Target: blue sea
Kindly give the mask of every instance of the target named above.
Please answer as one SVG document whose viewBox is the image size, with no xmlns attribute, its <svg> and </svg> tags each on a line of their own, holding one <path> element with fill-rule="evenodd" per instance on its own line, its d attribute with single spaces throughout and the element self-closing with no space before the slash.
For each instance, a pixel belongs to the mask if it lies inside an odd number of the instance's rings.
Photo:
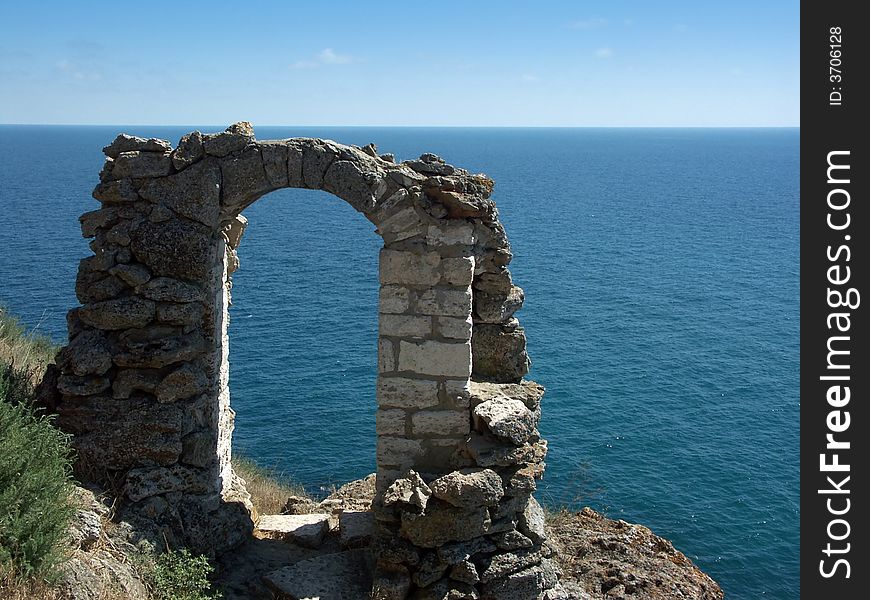
<svg viewBox="0 0 870 600">
<path fill-rule="evenodd" d="M 495 197 L 515 254 L 511 267 L 516 283 L 526 290 L 526 305 L 518 315 L 527 332 L 533 379 L 547 386 L 541 430 L 552 448 L 539 497 L 549 505 L 590 506 L 613 517 L 644 524 L 668 539 L 719 582 L 730 599 L 797 599 L 799 566 L 799 129 L 487 129 L 258 127 L 259 140 L 309 135 L 361 146 L 370 142 L 404 160 L 432 151 L 452 163 L 495 178 Z M 266 196 L 244 212 L 251 222 L 240 249 L 241 268 L 234 276 L 231 339 L 231 391 L 237 415 L 234 449 L 317 491 L 374 471 L 374 437 L 378 239 L 371 224 L 342 201 L 320 191 L 282 190 Z M 0 126 L 0 209 L 3 249 L 0 259 L 0 302 L 58 341 L 65 340 L 65 312 L 77 304 L 73 289 L 78 260 L 90 254 L 76 217 L 99 206 L 89 197 L 102 162 L 101 148 L 119 131 L 176 140 L 194 127 L 115 127 Z"/>
</svg>

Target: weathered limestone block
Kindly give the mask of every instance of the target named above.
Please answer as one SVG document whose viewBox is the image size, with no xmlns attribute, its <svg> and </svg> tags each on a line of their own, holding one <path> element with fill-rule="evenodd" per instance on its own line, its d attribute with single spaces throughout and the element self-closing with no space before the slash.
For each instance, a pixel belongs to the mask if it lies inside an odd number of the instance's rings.
<svg viewBox="0 0 870 600">
<path fill-rule="evenodd" d="M 176 170 L 180 171 L 198 161 L 204 156 L 203 137 L 198 130 L 182 136 L 176 148 L 171 155 L 172 163 Z"/>
<path fill-rule="evenodd" d="M 104 147 L 102 151 L 107 156 L 114 158 L 118 158 L 121 153 L 134 151 L 153 152 L 162 154 L 171 150 L 171 145 L 168 141 L 154 138 L 147 139 L 122 133 L 118 135 L 112 143 Z"/>
<path fill-rule="evenodd" d="M 518 446 L 525 444 L 533 435 L 537 435 L 537 418 L 525 405 L 522 401 L 503 397 L 495 397 L 476 406 L 473 412 L 475 428 L 480 432 L 489 431 L 497 437 L 507 440 Z M 481 426 L 485 424 L 485 429 Z"/>
<path fill-rule="evenodd" d="M 472 337 L 473 369 L 475 375 L 498 382 L 511 383 L 519 382 L 528 372 L 529 360 L 526 350 L 526 340 L 524 330 L 520 327 L 511 327 L 481 323 L 473 326 Z"/>
<path fill-rule="evenodd" d="M 110 381 L 107 377 L 88 375 L 89 376 L 66 375 L 61 375 L 58 380 L 58 390 L 63 394 L 71 396 L 88 396 L 100 393 L 110 387 Z"/>
<path fill-rule="evenodd" d="M 509 443 L 505 444 L 492 437 L 472 433 L 466 445 L 466 450 L 478 465 L 484 467 L 508 467 L 526 463 L 537 463 L 543 461 L 547 452 L 547 442 L 543 440 L 517 447 Z"/>
<path fill-rule="evenodd" d="M 288 187 L 302 188 L 306 187 L 304 182 L 303 173 L 303 149 L 301 143 L 296 140 L 291 140 L 287 142 L 288 156 L 287 166 L 288 180 Z"/>
<path fill-rule="evenodd" d="M 84 305 L 79 311 L 78 316 L 84 323 L 98 329 L 111 330 L 138 328 L 144 327 L 154 319 L 156 308 L 154 302 L 133 296 Z"/>
<path fill-rule="evenodd" d="M 115 400 L 106 396 L 93 396 L 70 403 L 63 403 L 58 406 L 57 425 L 63 430 L 74 434 L 72 444 L 76 452 L 77 466 L 87 472 L 93 469 L 128 469 L 135 465 L 174 464 L 181 454 L 182 413 L 170 405 L 159 405 L 148 399 Z M 109 422 L 112 427 L 104 427 Z"/>
<path fill-rule="evenodd" d="M 450 579 L 471 585 L 477 584 L 480 580 L 476 567 L 472 562 L 466 560 L 452 567 L 449 575 Z"/>
<path fill-rule="evenodd" d="M 211 465 L 216 462 L 217 442 L 216 436 L 213 432 L 205 431 L 191 433 L 182 439 L 182 451 L 179 460 L 184 464 L 203 468 Z"/>
<path fill-rule="evenodd" d="M 316 514 L 290 515 L 262 515 L 257 523 L 257 529 L 262 536 L 271 539 L 278 539 L 292 542 L 310 548 L 319 548 L 329 530 L 329 514 Z"/>
<path fill-rule="evenodd" d="M 535 567 L 530 567 L 524 570 L 510 574 L 501 579 L 496 580 L 482 586 L 480 600 L 538 600 L 544 591 L 555 585 L 555 580 L 550 586 L 550 580 L 543 570 Z"/>
<path fill-rule="evenodd" d="M 396 563 L 392 563 L 389 568 L 379 566 L 375 574 L 371 596 L 371 600 L 405 600 L 411 587 L 411 579 L 409 573 L 408 568 Z"/>
<path fill-rule="evenodd" d="M 442 284 L 452 286 L 467 286 L 472 283 L 474 270 L 474 261 L 473 257 L 460 257 L 458 258 L 446 258 L 442 260 L 441 265 L 442 272 L 441 281 Z"/>
<path fill-rule="evenodd" d="M 320 189 L 323 185 L 323 178 L 329 167 L 338 158 L 338 149 L 334 147 L 332 142 L 325 140 L 305 140 L 308 142 L 303 146 L 302 167 L 302 176 L 305 187 L 312 189 Z"/>
<path fill-rule="evenodd" d="M 423 455 L 423 449 L 420 441 L 389 436 L 379 435 L 377 440 L 376 453 L 376 457 L 379 465 L 391 466 L 401 470 L 409 468 L 413 466 L 418 458 Z"/>
<path fill-rule="evenodd" d="M 476 405 L 499 396 L 506 397 L 522 401 L 530 411 L 536 411 L 540 406 L 540 402 L 546 390 L 543 386 L 533 381 L 525 380 L 517 384 L 507 383 L 496 383 L 472 380 L 469 387 L 472 405 Z"/>
<path fill-rule="evenodd" d="M 428 226 L 427 233 L 427 243 L 431 246 L 473 245 L 475 241 L 473 224 L 466 222 L 459 222 L 451 220 L 444 223 Z"/>
<path fill-rule="evenodd" d="M 441 256 L 435 252 L 428 252 L 420 255 L 404 251 L 384 249 L 380 253 L 380 261 L 379 274 L 381 284 L 395 284 L 429 286 L 437 284 L 440 278 L 439 268 L 441 261 Z"/>
<path fill-rule="evenodd" d="M 203 316 L 203 306 L 198 303 L 157 303 L 156 316 L 157 321 L 165 324 L 176 325 L 191 325 L 200 322 Z"/>
<path fill-rule="evenodd" d="M 470 559 L 479 560 L 480 555 L 485 555 L 496 551 L 496 547 L 488 537 L 480 537 L 469 541 L 449 543 L 443 545 L 437 549 L 440 558 L 449 564 L 456 565 Z"/>
<path fill-rule="evenodd" d="M 286 187 L 288 184 L 288 147 L 286 143 L 281 141 L 270 141 L 266 142 L 259 142 L 258 145 L 261 150 L 264 169 L 269 184 L 275 188 Z"/>
<path fill-rule="evenodd" d="M 197 281 L 204 281 L 215 264 L 213 237 L 210 230 L 202 225 L 178 220 L 172 220 L 160 223 L 143 222 L 131 231 L 131 250 L 138 261 L 148 266 L 153 274 Z"/>
<path fill-rule="evenodd" d="M 203 494 L 214 491 L 213 475 L 206 470 L 179 465 L 168 467 L 145 467 L 130 469 L 127 473 L 125 481 L 125 493 L 128 498 L 135 502 L 151 496 L 173 492 L 184 492 L 192 494 Z"/>
<path fill-rule="evenodd" d="M 430 288 L 420 293 L 417 298 L 416 311 L 421 314 L 427 315 L 448 316 L 466 318 L 470 315 L 472 303 L 472 296 L 470 288 Z"/>
<path fill-rule="evenodd" d="M 228 247 L 235 249 L 239 247 L 242 238 L 248 224 L 248 219 L 242 215 L 236 215 L 224 229 L 227 241 Z"/>
<path fill-rule="evenodd" d="M 137 178 L 162 177 L 170 174 L 172 170 L 172 162 L 168 152 L 164 153 L 133 151 L 127 151 L 119 154 L 115 159 L 111 176 L 118 178 Z"/>
<path fill-rule="evenodd" d="M 449 343 L 433 341 L 411 342 L 401 340 L 399 350 L 399 371 L 407 371 L 427 375 L 460 378 L 466 378 L 470 376 L 471 370 L 471 343 Z"/>
<path fill-rule="evenodd" d="M 178 214 L 211 227 L 215 227 L 218 222 L 220 207 L 221 171 L 216 160 L 212 158 L 199 162 L 179 173 L 147 182 L 139 189 L 139 195 L 146 200 L 168 207 Z"/>
<path fill-rule="evenodd" d="M 518 530 L 523 534 L 529 538 L 536 544 L 541 544 L 546 540 L 545 521 L 545 516 L 543 510 L 538 502 L 534 497 L 530 497 L 526 507 L 519 520 L 518 525 Z"/>
<path fill-rule="evenodd" d="M 129 286 L 136 287 L 148 282 L 151 277 L 149 270 L 144 266 L 136 264 L 120 264 L 109 269 L 109 273 L 121 280 Z"/>
<path fill-rule="evenodd" d="M 429 586 L 417 590 L 412 596 L 412 600 L 479 600 L 479 596 L 476 590 L 470 585 L 457 581 L 444 578 Z"/>
<path fill-rule="evenodd" d="M 383 503 L 384 507 L 395 506 L 418 513 L 425 511 L 432 491 L 417 472 L 410 470 L 404 477 L 397 479 L 388 487 L 383 496 Z"/>
<path fill-rule="evenodd" d="M 202 288 L 196 285 L 168 277 L 157 277 L 152 279 L 137 289 L 137 293 L 144 297 L 154 301 L 185 303 L 203 300 L 205 294 Z"/>
<path fill-rule="evenodd" d="M 377 385 L 377 395 L 378 405 L 382 407 L 393 407 L 406 409 L 411 408 L 422 409 L 437 406 L 439 402 L 438 395 L 438 385 L 436 381 L 417 379 L 410 379 L 398 377 L 379 377 Z"/>
<path fill-rule="evenodd" d="M 433 496 L 458 507 L 470 508 L 478 506 L 496 506 L 504 494 L 501 477 L 494 471 L 490 469 L 466 469 L 459 471 L 455 471 L 438 478 L 431 482 L 430 486 Z"/>
<path fill-rule="evenodd" d="M 418 587 L 425 587 L 431 585 L 443 577 L 449 565 L 439 559 L 437 553 L 433 551 L 426 554 L 422 559 L 419 565 L 412 576 L 412 580 Z"/>
<path fill-rule="evenodd" d="M 503 323 L 512 317 L 514 313 L 522 307 L 524 300 L 524 293 L 522 289 L 517 286 L 513 286 L 507 295 L 491 295 L 483 292 L 479 292 L 474 295 L 474 312 L 478 321 L 484 323 Z"/>
<path fill-rule="evenodd" d="M 156 395 L 159 402 L 173 402 L 200 394 L 207 388 L 208 381 L 202 368 L 192 363 L 187 363 L 175 370 L 164 378 L 156 388 Z"/>
<path fill-rule="evenodd" d="M 202 354 L 206 348 L 205 342 L 201 335 L 197 333 L 184 336 L 173 336 L 159 337 L 152 339 L 131 339 L 125 343 L 125 350 L 116 354 L 113 358 L 115 364 L 122 367 L 149 368 L 159 368 L 172 364 L 191 360 Z"/>
<path fill-rule="evenodd" d="M 85 303 L 91 303 L 109 300 L 115 298 L 125 290 L 126 286 L 122 280 L 112 275 L 108 275 L 104 272 L 98 271 L 90 271 L 80 267 L 76 281 L 76 295 L 80 302 Z"/>
<path fill-rule="evenodd" d="M 505 295 L 509 294 L 513 286 L 512 278 L 510 273 L 506 268 L 494 273 L 488 272 L 482 273 L 475 278 L 473 285 L 476 291 L 492 295 Z"/>
<path fill-rule="evenodd" d="M 344 511 L 338 516 L 339 524 L 339 544 L 343 549 L 367 546 L 370 542 L 374 534 L 375 528 L 375 522 L 371 512 L 363 511 Z"/>
<path fill-rule="evenodd" d="M 410 298 L 411 292 L 408 288 L 396 285 L 384 285 L 380 287 L 379 298 L 379 311 L 383 314 L 397 314 L 406 312 L 410 305 Z"/>
<path fill-rule="evenodd" d="M 532 549 L 519 549 L 512 551 L 504 551 L 496 554 L 484 561 L 484 568 L 480 575 L 481 581 L 485 583 L 505 576 L 509 574 L 540 563 L 543 557 L 539 551 Z"/>
<path fill-rule="evenodd" d="M 112 366 L 112 354 L 105 334 L 98 330 L 86 330 L 80 332 L 71 339 L 70 343 L 59 352 L 56 362 L 59 368 L 65 371 L 79 376 L 92 375 L 104 375 Z"/>
<path fill-rule="evenodd" d="M 410 338 L 419 338 L 430 337 L 432 332 L 432 318 L 428 316 L 402 315 L 389 314 L 381 314 L 379 317 L 379 334 L 382 336 L 388 336 Z"/>
<path fill-rule="evenodd" d="M 385 237 L 389 236 L 392 242 L 400 241 L 422 233 L 426 227 L 421 217 L 416 208 L 411 205 L 400 210 L 393 212 L 386 218 L 378 223 L 377 232 Z M 403 189 L 396 193 L 407 196 L 407 191 Z"/>
<path fill-rule="evenodd" d="M 348 160 L 336 160 L 330 164 L 323 177 L 323 188 L 346 201 L 354 208 L 360 212 L 368 212 L 374 208 L 376 200 L 372 191 L 377 182 L 372 173 L 364 173 L 355 162 Z"/>
<path fill-rule="evenodd" d="M 472 320 L 470 316 L 465 318 L 459 317 L 454 317 L 440 316 L 436 318 L 436 325 L 435 329 L 436 333 L 442 337 L 453 339 L 466 340 L 470 339 L 472 331 Z"/>
<path fill-rule="evenodd" d="M 92 193 L 93 198 L 104 203 L 113 204 L 119 204 L 135 202 L 140 199 L 136 189 L 132 182 L 129 178 L 106 182 L 102 182 L 96 186 Z"/>
<path fill-rule="evenodd" d="M 91 238 L 95 236 L 99 230 L 107 227 L 115 223 L 119 217 L 117 207 L 111 206 L 107 206 L 102 208 L 82 214 L 79 218 L 83 238 Z"/>
<path fill-rule="evenodd" d="M 239 151 L 254 140 L 254 132 L 250 123 L 246 122 L 241 122 L 230 126 L 223 132 L 217 134 L 207 135 L 203 136 L 203 144 L 205 153 L 213 156 L 224 157 L 231 153 Z"/>
<path fill-rule="evenodd" d="M 493 535 L 492 539 L 496 545 L 501 550 L 516 550 L 522 548 L 529 548 L 534 545 L 531 539 L 516 530 L 513 530 Z"/>
<path fill-rule="evenodd" d="M 403 512 L 401 518 L 401 534 L 418 547 L 427 548 L 436 548 L 448 542 L 469 540 L 482 536 L 488 532 L 491 523 L 488 511 L 485 507 L 479 507 L 468 509 L 458 508 L 445 503 L 437 504 L 430 500 L 424 513 L 420 515 L 408 512 Z"/>
<path fill-rule="evenodd" d="M 140 391 L 153 393 L 162 378 L 160 371 L 141 369 L 121 369 L 117 373 L 112 384 L 113 394 L 113 398 L 118 399 L 125 399 L 130 398 L 134 391 Z"/>
<path fill-rule="evenodd" d="M 380 338 L 378 341 L 378 373 L 388 373 L 396 371 L 396 364 L 394 348 L 394 344 L 389 340 L 385 338 Z"/>
<path fill-rule="evenodd" d="M 411 417 L 411 430 L 414 437 L 446 436 L 454 437 L 466 434 L 470 431 L 470 420 L 468 410 L 423 410 L 414 413 Z"/>
<path fill-rule="evenodd" d="M 379 435 L 394 436 L 401 437 L 405 435 L 406 413 L 403 409 L 378 409 L 376 412 L 376 433 Z"/>
<path fill-rule="evenodd" d="M 222 197 L 221 201 L 224 207 L 237 211 L 247 206 L 257 198 L 271 190 L 275 189 L 267 180 L 260 149 L 256 145 L 245 149 L 237 158 L 227 158 L 220 162 L 223 184 Z"/>
</svg>

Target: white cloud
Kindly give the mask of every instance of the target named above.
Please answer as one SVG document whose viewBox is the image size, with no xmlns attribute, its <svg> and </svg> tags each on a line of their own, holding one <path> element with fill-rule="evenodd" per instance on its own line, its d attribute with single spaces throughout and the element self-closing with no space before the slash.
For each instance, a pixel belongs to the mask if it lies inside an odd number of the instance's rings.
<svg viewBox="0 0 870 600">
<path fill-rule="evenodd" d="M 572 22 L 568 25 L 572 29 L 588 30 L 603 27 L 608 23 L 607 19 L 596 17 L 594 18 L 584 19 Z"/>
<path fill-rule="evenodd" d="M 533 74 L 526 73 L 521 76 L 522 81 L 527 82 L 535 82 L 539 81 L 539 77 Z"/>
<path fill-rule="evenodd" d="M 594 51 L 595 56 L 599 58 L 604 59 L 612 57 L 613 53 L 612 49 L 608 47 L 603 47 L 598 49 Z"/>
<path fill-rule="evenodd" d="M 316 54 L 316 56 L 312 59 L 299 60 L 291 64 L 289 68 L 296 69 L 309 69 L 318 67 L 324 65 L 343 65 L 361 62 L 358 58 L 348 55 L 336 53 L 332 48 L 325 48 Z"/>
<path fill-rule="evenodd" d="M 62 59 L 55 64 L 55 69 L 59 74 L 77 81 L 96 81 L 102 79 L 102 75 L 99 70 L 89 65 L 84 65 L 68 59 Z"/>
</svg>

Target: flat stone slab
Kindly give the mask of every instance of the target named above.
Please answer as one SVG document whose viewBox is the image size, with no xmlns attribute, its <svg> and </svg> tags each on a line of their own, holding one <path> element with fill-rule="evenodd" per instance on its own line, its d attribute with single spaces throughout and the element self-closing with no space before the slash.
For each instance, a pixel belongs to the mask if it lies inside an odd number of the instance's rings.
<svg viewBox="0 0 870 600">
<path fill-rule="evenodd" d="M 304 514 L 302 515 L 265 515 L 260 517 L 257 528 L 262 537 L 287 541 L 310 548 L 316 548 L 320 546 L 329 530 L 329 514 Z"/>
<path fill-rule="evenodd" d="M 371 597 L 373 560 L 369 550 L 357 549 L 338 553 L 323 555 L 298 562 L 293 565 L 272 572 L 262 577 L 268 586 L 292 600 L 359 600 Z"/>
<path fill-rule="evenodd" d="M 375 524 L 373 513 L 360 511 L 345 511 L 340 513 L 338 518 L 339 524 L 339 541 L 342 548 L 355 548 L 368 545 L 374 532 Z"/>
</svg>

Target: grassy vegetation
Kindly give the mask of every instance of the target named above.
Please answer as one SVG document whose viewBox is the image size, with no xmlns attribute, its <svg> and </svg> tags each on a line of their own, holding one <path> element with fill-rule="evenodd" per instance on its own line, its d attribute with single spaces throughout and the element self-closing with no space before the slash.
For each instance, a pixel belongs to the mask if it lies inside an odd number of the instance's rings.
<svg viewBox="0 0 870 600">
<path fill-rule="evenodd" d="M 246 481 L 246 488 L 250 495 L 254 506 L 260 515 L 279 514 L 290 496 L 308 497 L 307 493 L 302 486 L 293 484 L 272 469 L 266 468 L 245 457 L 234 456 L 232 461 L 234 472 Z"/>
<path fill-rule="evenodd" d="M 30 378 L 32 384 L 36 385 L 41 377 L 47 365 L 53 361 L 58 348 L 49 337 L 32 330 L 28 331 L 18 318 L 8 312 L 6 308 L 0 305 L 0 364 L 5 364 L 11 367 L 16 373 L 25 375 Z"/>
</svg>

